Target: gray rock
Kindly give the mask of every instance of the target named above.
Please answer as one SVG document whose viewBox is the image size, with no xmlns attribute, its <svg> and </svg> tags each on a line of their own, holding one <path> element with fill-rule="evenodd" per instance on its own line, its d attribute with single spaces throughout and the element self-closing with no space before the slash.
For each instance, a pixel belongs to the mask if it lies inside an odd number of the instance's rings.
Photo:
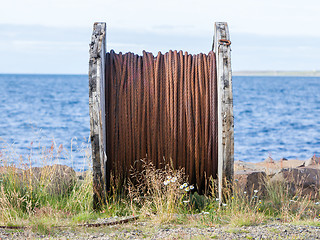
<svg viewBox="0 0 320 240">
<path fill-rule="evenodd" d="M 76 174 L 74 170 L 70 167 L 65 165 L 55 164 L 53 165 L 49 165 L 42 167 L 34 167 L 30 169 L 24 171 L 23 175 L 25 179 L 31 179 L 33 184 L 34 188 L 41 187 L 41 191 L 46 191 L 50 194 L 65 194 L 70 188 L 70 187 L 74 185 L 76 180 Z"/>
<path fill-rule="evenodd" d="M 320 165 L 320 157 L 316 157 L 314 154 L 314 156 L 305 161 L 304 165 L 305 167 L 309 166 L 313 166 Z"/>
<path fill-rule="evenodd" d="M 311 194 L 312 199 L 318 197 L 320 186 L 320 169 L 311 168 L 307 167 L 302 167 L 300 168 L 287 168 L 283 169 L 278 173 L 273 176 L 270 181 L 273 182 L 283 182 L 288 188 L 290 194 L 294 195 L 298 194 L 307 195 Z"/>
<path fill-rule="evenodd" d="M 258 190 L 259 194 L 260 194 L 264 195 L 266 190 L 265 183 L 266 177 L 266 173 L 263 171 L 239 171 L 235 173 L 235 191 L 239 191 L 239 193 L 243 193 L 246 192 L 250 197 L 254 192 L 254 190 Z"/>
</svg>

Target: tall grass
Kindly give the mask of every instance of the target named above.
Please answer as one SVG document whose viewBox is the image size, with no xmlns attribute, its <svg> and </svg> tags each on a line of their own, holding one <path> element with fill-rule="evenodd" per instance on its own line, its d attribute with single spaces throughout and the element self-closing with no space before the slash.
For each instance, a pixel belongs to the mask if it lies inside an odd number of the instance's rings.
<svg viewBox="0 0 320 240">
<path fill-rule="evenodd" d="M 176 216 L 176 214 L 184 213 L 188 207 L 190 200 L 190 193 L 194 186 L 189 186 L 187 179 L 182 170 L 176 170 L 169 164 L 164 163 L 164 167 L 161 169 L 156 169 L 151 162 L 144 162 L 142 172 L 133 172 L 133 176 L 132 180 L 129 184 L 128 189 L 130 204 L 133 212 L 147 218 L 150 218 L 161 223 L 172 221 Z"/>
<path fill-rule="evenodd" d="M 8 149 L 2 148 L 0 154 L 0 225 L 13 226 L 30 226 L 40 232 L 42 228 L 46 231 L 50 230 L 52 226 L 63 225 L 73 225 L 77 223 L 91 221 L 95 219 L 113 216 L 138 215 L 142 218 L 156 224 L 171 223 L 198 224 L 208 226 L 219 224 L 229 224 L 235 226 L 242 226 L 255 225 L 274 220 L 284 222 L 306 222 L 320 225 L 320 208 L 319 199 L 311 199 L 310 195 L 304 196 L 301 191 L 296 191 L 295 195 L 291 195 L 288 186 L 283 182 L 272 182 L 266 178 L 264 196 L 258 189 L 249 194 L 245 192 L 235 184 L 232 191 L 226 191 L 223 202 L 217 198 L 215 181 L 211 180 L 210 191 L 205 195 L 199 195 L 188 182 L 188 178 L 184 174 L 183 169 L 174 169 L 170 163 L 164 163 L 162 169 L 157 169 L 149 162 L 143 159 L 142 171 L 132 170 L 132 178 L 126 185 L 114 185 L 112 193 L 107 196 L 105 205 L 100 212 L 93 212 L 92 207 L 92 172 L 90 166 L 91 159 L 89 154 L 84 157 L 89 169 L 82 179 L 77 178 L 75 172 L 70 168 L 61 169 L 59 162 L 64 150 L 61 146 L 57 147 L 53 144 L 49 149 L 40 148 L 41 154 L 36 155 L 42 165 L 41 169 L 35 166 L 33 151 L 26 157 L 27 161 L 20 164 L 13 164 L 18 159 L 13 159 L 14 154 Z M 85 149 L 89 153 L 91 149 Z M 196 219 L 192 222 L 190 218 Z"/>
<path fill-rule="evenodd" d="M 210 195 L 206 208 L 208 212 L 208 217 L 211 221 L 211 223 L 226 224 L 230 224 L 236 226 L 243 226 L 256 225 L 274 220 L 287 223 L 291 223 L 303 221 L 313 222 L 317 225 L 320 225 L 320 208 L 319 199 L 311 199 L 311 195 L 302 195 L 302 188 L 293 195 L 292 195 L 289 188 L 290 186 L 285 182 L 279 182 L 271 181 L 268 176 L 264 181 L 266 190 L 262 193 L 257 189 L 253 189 L 252 193 L 242 192 L 244 188 L 240 188 L 236 183 L 233 188 L 233 191 L 226 192 L 225 200 L 220 207 L 218 199 L 214 199 L 214 195 Z"/>
<path fill-rule="evenodd" d="M 61 218 L 68 224 L 76 214 L 92 211 L 91 202 L 92 204 L 92 176 L 90 168 L 85 175 L 84 179 L 80 181 L 77 179 L 76 174 L 73 169 L 65 166 L 59 165 L 59 161 L 64 151 L 65 151 L 61 145 L 56 149 L 54 142 L 50 149 L 38 148 L 40 153 L 34 154 L 34 150 L 31 146 L 30 152 L 26 157 L 12 158 L 16 155 L 8 148 L 2 148 L 0 155 L 0 225 L 11 225 L 16 226 L 25 225 L 29 226 L 36 225 L 40 225 L 39 220 L 45 222 L 49 225 L 61 224 Z M 83 159 L 89 163 L 88 159 Z"/>
</svg>

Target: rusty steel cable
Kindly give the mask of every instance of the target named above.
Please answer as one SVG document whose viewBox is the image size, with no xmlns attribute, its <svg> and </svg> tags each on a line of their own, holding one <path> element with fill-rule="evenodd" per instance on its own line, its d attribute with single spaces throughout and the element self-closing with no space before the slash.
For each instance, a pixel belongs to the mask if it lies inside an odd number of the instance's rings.
<svg viewBox="0 0 320 240">
<path fill-rule="evenodd" d="M 130 167 L 135 166 L 138 171 L 143 169 L 135 162 L 140 159 L 148 159 L 159 169 L 163 164 L 163 159 L 172 160 L 173 167 L 177 169 L 184 168 L 190 183 L 195 185 L 200 192 L 204 190 L 206 181 L 211 176 L 216 179 L 217 171 L 217 99 L 216 66 L 215 55 L 212 51 L 207 54 L 190 55 L 186 52 L 170 51 L 162 55 L 159 51 L 157 56 L 144 51 L 142 57 L 131 53 L 122 54 L 111 51 L 106 56 L 106 130 L 107 142 L 106 153 L 108 158 L 107 165 L 107 178 L 110 182 L 110 176 L 117 176 L 120 182 L 130 176 Z"/>
</svg>

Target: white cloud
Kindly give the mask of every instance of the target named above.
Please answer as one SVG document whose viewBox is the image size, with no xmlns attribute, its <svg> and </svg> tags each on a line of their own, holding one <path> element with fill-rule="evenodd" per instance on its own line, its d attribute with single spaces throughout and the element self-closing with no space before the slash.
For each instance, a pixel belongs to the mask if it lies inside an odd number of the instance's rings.
<svg viewBox="0 0 320 240">
<path fill-rule="evenodd" d="M 91 27 L 94 21 L 103 21 L 107 22 L 108 26 L 114 28 L 123 28 L 139 30 L 144 30 L 157 29 L 158 26 L 169 26 L 163 31 L 169 31 L 170 28 L 177 28 L 186 33 L 190 31 L 194 33 L 203 33 L 211 30 L 215 21 L 227 21 L 232 31 L 271 35 L 297 35 L 320 36 L 320 32 L 317 25 L 320 21 L 320 2 L 317 0 L 258 0 L 230 0 L 226 1 L 216 0 L 163 0 L 159 1 L 151 0 L 11 0 L 3 2 L 0 11 L 0 23 L 11 24 L 39 24 L 47 26 Z M 179 26 L 189 26 L 186 28 L 179 28 Z"/>
<path fill-rule="evenodd" d="M 15 51 L 33 53 L 39 51 L 41 52 L 46 51 L 50 51 L 54 50 L 59 52 L 60 51 L 87 51 L 88 47 L 88 44 L 81 42 L 65 41 L 67 42 L 51 41 L 36 41 L 38 40 L 31 41 L 26 40 L 28 41 L 17 40 L 19 41 L 14 41 L 13 40 L 12 45 Z"/>
<path fill-rule="evenodd" d="M 31 72 L 83 73 L 87 72 L 88 50 L 93 22 L 98 21 L 107 22 L 107 48 L 124 52 L 131 51 L 140 54 L 142 50 L 156 52 L 160 51 L 164 52 L 170 49 L 181 49 L 190 53 L 207 52 L 211 49 L 213 33 L 213 25 L 215 21 L 227 21 L 229 25 L 232 43 L 232 64 L 234 70 L 275 70 L 303 70 L 318 69 L 320 58 L 319 50 L 320 34 L 318 27 L 320 20 L 320 2 L 316 0 L 241 0 L 230 0 L 226 1 L 216 0 L 163 0 L 159 1 L 151 0 L 11 0 L 3 2 L 0 11 L 0 72 Z M 41 58 L 50 57 L 51 65 L 46 64 Z M 11 64 L 18 58 L 24 65 Z M 71 61 L 73 68 L 69 67 Z"/>
</svg>

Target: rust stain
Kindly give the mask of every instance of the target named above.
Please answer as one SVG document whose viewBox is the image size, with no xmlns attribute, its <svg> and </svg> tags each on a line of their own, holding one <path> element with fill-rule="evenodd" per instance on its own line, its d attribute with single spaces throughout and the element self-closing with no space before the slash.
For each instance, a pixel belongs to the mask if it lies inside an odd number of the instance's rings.
<svg viewBox="0 0 320 240">
<path fill-rule="evenodd" d="M 118 54 L 112 51 L 106 55 L 106 124 L 107 147 L 106 152 L 108 157 L 107 168 L 107 177 L 117 176 L 121 182 L 130 175 L 130 167 L 135 166 L 138 170 L 142 167 L 136 164 L 136 160 L 147 158 L 158 168 L 162 166 L 163 158 L 167 160 L 172 159 L 175 168 L 184 168 L 190 183 L 195 184 L 200 192 L 204 190 L 206 181 L 211 176 L 216 179 L 217 171 L 217 97 L 216 62 L 215 55 L 212 51 L 207 54 L 190 55 L 181 51 L 173 51 L 163 54 L 159 52 L 157 56 L 144 51 L 142 57 L 132 53 Z"/>
<path fill-rule="evenodd" d="M 219 42 L 219 44 L 228 46 L 231 45 L 231 41 L 226 39 L 220 39 Z"/>
</svg>

